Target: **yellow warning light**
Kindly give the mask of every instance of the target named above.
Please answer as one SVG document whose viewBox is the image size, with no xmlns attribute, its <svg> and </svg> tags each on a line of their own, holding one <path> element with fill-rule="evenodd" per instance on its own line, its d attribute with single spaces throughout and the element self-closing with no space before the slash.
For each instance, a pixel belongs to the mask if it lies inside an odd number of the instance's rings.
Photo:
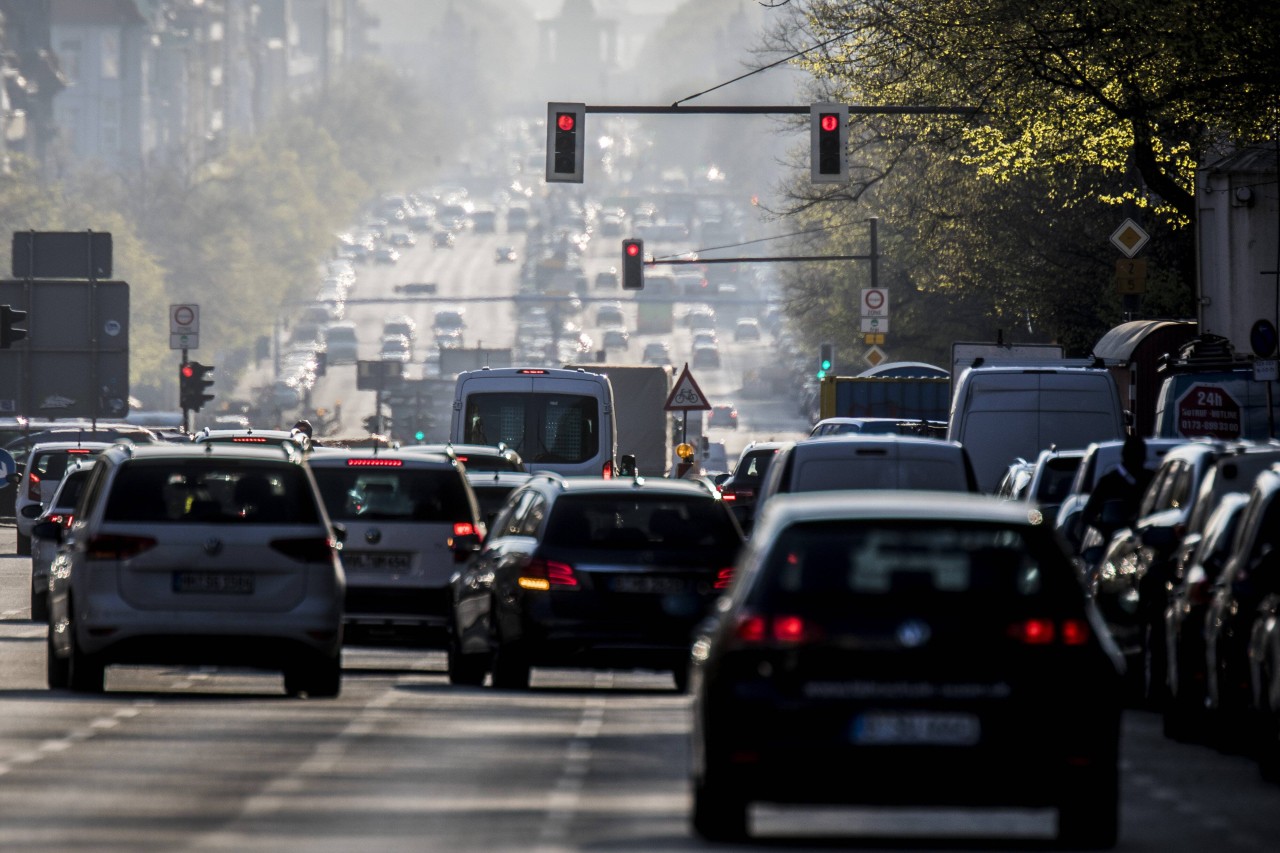
<svg viewBox="0 0 1280 853">
<path fill-rule="evenodd" d="M 683 460 L 688 460 L 694 455 L 695 451 L 694 447 L 687 443 L 680 443 L 675 449 L 676 454 Z"/>
</svg>

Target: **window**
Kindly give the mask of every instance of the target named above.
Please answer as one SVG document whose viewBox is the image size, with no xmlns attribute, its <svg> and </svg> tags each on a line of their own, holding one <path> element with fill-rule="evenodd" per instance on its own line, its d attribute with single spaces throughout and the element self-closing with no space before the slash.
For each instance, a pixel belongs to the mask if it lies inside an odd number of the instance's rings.
<svg viewBox="0 0 1280 853">
<path fill-rule="evenodd" d="M 400 469 L 375 469 L 317 466 L 313 470 L 325 507 L 333 521 L 376 520 L 396 521 L 455 522 L 470 519 L 473 514 L 461 473 L 452 470 Z"/>
<path fill-rule="evenodd" d="M 712 549 L 733 549 L 742 543 L 735 524 L 724 506 L 713 500 L 666 495 L 618 496 L 610 494 L 581 494 L 562 497 L 556 502 L 544 541 L 550 544 L 604 550 L 633 547 L 656 552 L 685 552 Z"/>
<path fill-rule="evenodd" d="M 109 488 L 104 521 L 183 523 L 316 524 L 320 518 L 312 486 L 303 469 L 295 466 L 250 465 L 231 460 L 139 461 L 123 466 Z"/>
<path fill-rule="evenodd" d="M 530 462 L 574 463 L 587 461 L 596 456 L 600 449 L 599 430 L 600 403 L 595 397 L 563 394 L 493 393 L 470 395 L 467 399 L 462 442 L 495 445 L 502 442 Z"/>
</svg>

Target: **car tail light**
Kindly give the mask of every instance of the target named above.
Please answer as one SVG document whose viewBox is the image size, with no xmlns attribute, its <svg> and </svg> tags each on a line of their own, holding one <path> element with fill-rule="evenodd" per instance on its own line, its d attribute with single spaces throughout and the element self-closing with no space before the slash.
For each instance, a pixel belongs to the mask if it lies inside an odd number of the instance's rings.
<svg viewBox="0 0 1280 853">
<path fill-rule="evenodd" d="M 613 479 L 613 465 L 612 460 L 607 460 L 602 466 L 602 477 L 605 479 Z"/>
<path fill-rule="evenodd" d="M 125 560 L 136 556 L 156 546 L 157 540 L 151 537 L 108 534 L 100 534 L 89 538 L 85 550 L 86 558 L 90 560 Z"/>
<path fill-rule="evenodd" d="M 736 501 L 737 497 L 736 493 L 732 490 L 728 491 L 723 491 L 722 489 L 721 494 L 722 500 L 728 502 L 732 502 Z"/>
<path fill-rule="evenodd" d="M 313 536 L 309 537 L 281 539 L 272 540 L 269 544 L 272 549 L 292 559 L 308 563 L 327 563 L 332 559 L 336 546 L 335 540 L 327 537 Z"/>
<path fill-rule="evenodd" d="M 237 436 L 232 438 L 232 443 L 265 443 L 269 440 L 264 437 L 252 436 Z"/>
<path fill-rule="evenodd" d="M 28 483 L 28 499 L 38 503 L 41 499 L 41 492 L 40 479 L 38 475 L 32 473 L 29 478 Z"/>
<path fill-rule="evenodd" d="M 455 522 L 453 526 L 453 534 L 455 537 L 472 535 L 477 535 L 477 530 L 472 522 L 463 521 L 461 522 Z"/>
<path fill-rule="evenodd" d="M 45 520 L 58 524 L 67 529 L 69 529 L 72 525 L 74 518 L 73 514 L 55 514 L 47 517 Z"/>
<path fill-rule="evenodd" d="M 545 591 L 554 588 L 567 589 L 578 588 L 579 582 L 572 566 L 561 562 L 542 559 L 533 559 L 523 570 L 516 582 L 522 589 Z"/>
<path fill-rule="evenodd" d="M 732 581 L 735 571 L 733 567 L 721 568 L 717 573 L 717 577 L 714 585 L 714 589 L 721 590 L 728 588 Z"/>
<path fill-rule="evenodd" d="M 1015 640 L 1025 645 L 1047 646 L 1057 643 L 1070 646 L 1084 645 L 1089 641 L 1090 633 L 1087 622 L 1082 619 L 1066 619 L 1058 623 L 1046 618 L 1030 618 L 1010 626 L 1008 633 Z"/>
<path fill-rule="evenodd" d="M 759 644 L 770 642 L 781 645 L 793 645 L 820 638 L 821 632 L 817 627 L 800 616 L 787 614 L 781 615 L 763 616 L 758 614 L 746 613 L 739 616 L 735 626 L 734 637 L 745 644 Z"/>
<path fill-rule="evenodd" d="M 404 461 L 399 459 L 375 458 L 369 458 L 349 458 L 346 463 L 348 467 L 403 467 Z"/>
</svg>

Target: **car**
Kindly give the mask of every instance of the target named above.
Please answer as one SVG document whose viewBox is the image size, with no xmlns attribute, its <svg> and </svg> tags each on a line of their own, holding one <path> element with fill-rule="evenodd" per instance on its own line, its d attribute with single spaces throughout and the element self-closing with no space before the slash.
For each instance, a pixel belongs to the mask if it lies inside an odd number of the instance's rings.
<svg viewBox="0 0 1280 853">
<path fill-rule="evenodd" d="M 878 417 L 830 417 L 818 421 L 810 430 L 809 437 L 816 437 L 849 433 L 870 434 L 912 434 L 919 421 L 904 421 L 900 418 Z"/>
<path fill-rule="evenodd" d="M 383 336 L 390 335 L 402 335 L 408 339 L 411 345 L 416 341 L 416 323 L 413 318 L 407 315 L 397 315 L 384 320 L 382 332 Z"/>
<path fill-rule="evenodd" d="M 468 469 L 466 473 L 467 479 L 476 497 L 481 519 L 488 528 L 505 505 L 511 494 L 518 488 L 528 482 L 533 475 L 522 471 Z"/>
<path fill-rule="evenodd" d="M 612 268 L 610 270 L 598 272 L 594 279 L 594 287 L 597 289 L 607 289 L 614 290 L 618 289 L 620 281 L 618 271 Z"/>
<path fill-rule="evenodd" d="M 528 689 L 532 666 L 665 670 L 674 673 L 677 690 L 686 688 L 692 633 L 731 580 L 730 565 L 742 543 L 742 533 L 719 495 L 704 482 L 643 478 L 565 477 L 547 472 L 535 475 L 512 494 L 497 517 L 481 552 L 452 578 L 452 632 L 449 649 L 449 677 L 453 683 L 479 685 L 490 670 L 494 689 Z"/>
<path fill-rule="evenodd" d="M 1122 661 L 1053 531 L 1024 506 L 974 493 L 877 492 L 781 496 L 763 509 L 724 602 L 700 630 L 693 647 L 692 824 L 696 833 L 711 841 L 743 840 L 749 835 L 748 808 L 754 802 L 800 805 L 1057 808 L 1059 842 L 1068 847 L 1105 848 L 1117 842 Z"/>
<path fill-rule="evenodd" d="M 417 243 L 417 239 L 411 232 L 405 231 L 398 231 L 391 234 L 388 241 L 392 246 L 406 248 L 415 247 Z"/>
<path fill-rule="evenodd" d="M 456 239 L 452 231 L 442 230 L 434 231 L 431 238 L 432 246 L 436 248 L 453 248 L 455 244 Z"/>
<path fill-rule="evenodd" d="M 466 326 L 465 316 L 461 310 L 451 309 L 443 309 L 434 313 L 432 329 L 438 334 L 464 330 Z"/>
<path fill-rule="evenodd" d="M 387 361 L 410 362 L 412 354 L 412 347 L 408 338 L 404 335 L 390 334 L 383 336 L 380 343 L 379 360 Z"/>
<path fill-rule="evenodd" d="M 658 341 L 646 344 L 642 356 L 642 362 L 646 364 L 665 365 L 671 364 L 670 347 L 668 343 Z"/>
<path fill-rule="evenodd" d="M 1048 524 L 1053 524 L 1063 500 L 1069 491 L 1084 455 L 1084 449 L 1056 449 L 1042 451 L 1034 462 L 1031 478 L 1026 490 L 1026 499 L 1037 506 Z"/>
<path fill-rule="evenodd" d="M 115 446 L 100 452 L 70 531 L 50 520 L 35 526 L 34 535 L 60 543 L 50 577 L 47 674 L 50 687 L 97 694 L 105 689 L 107 668 L 115 664 L 215 665 L 281 670 L 287 694 L 330 698 L 340 693 L 344 575 L 337 548 L 339 533 L 329 524 L 310 470 L 293 446 L 252 446 L 218 443 Z"/>
<path fill-rule="evenodd" d="M 748 532 L 753 528 L 757 492 L 768 469 L 784 442 L 750 442 L 741 452 L 729 477 L 717 485 L 722 497 L 731 508 L 741 527 Z"/>
<path fill-rule="evenodd" d="M 374 250 L 371 257 L 374 262 L 384 264 L 395 264 L 400 258 L 400 253 L 396 248 L 389 246 L 380 246 Z"/>
<path fill-rule="evenodd" d="M 69 460 L 64 476 L 57 485 L 49 505 L 36 522 L 53 521 L 69 529 L 74 521 L 74 511 L 84 485 L 96 461 L 92 455 Z M 57 542 L 35 537 L 32 541 L 31 601 L 30 612 L 31 620 L 45 622 L 48 618 L 48 598 L 50 569 L 56 555 Z"/>
<path fill-rule="evenodd" d="M 601 345 L 607 349 L 629 349 L 629 341 L 630 337 L 629 333 L 625 328 L 619 327 L 608 328 L 603 330 L 601 338 Z"/>
<path fill-rule="evenodd" d="M 734 340 L 739 342 L 744 341 L 759 341 L 761 338 L 761 333 L 759 321 L 753 318 L 741 318 L 736 322 L 734 330 Z"/>
<path fill-rule="evenodd" d="M 399 450 L 317 449 L 308 459 L 330 520 L 347 528 L 347 539 L 341 555 L 347 579 L 344 620 L 350 641 L 441 642 L 448 611 L 447 582 L 459 563 L 477 550 L 486 530 L 473 493 L 457 460 L 445 455 Z"/>
<path fill-rule="evenodd" d="M 595 313 L 595 321 L 596 325 L 604 327 L 613 326 L 625 326 L 626 320 L 621 303 L 605 303 L 598 306 Z"/>
<path fill-rule="evenodd" d="M 1036 464 L 1021 458 L 1017 458 L 1010 463 L 997 488 L 995 494 L 1002 499 L 1022 501 L 1026 500 L 1028 496 L 1028 491 Z"/>
<path fill-rule="evenodd" d="M 286 446 L 298 451 L 307 451 L 311 445 L 310 438 L 301 430 L 245 429 L 212 429 L 207 427 L 197 432 L 193 437 L 193 441 L 198 444 L 236 444 L 244 446 Z"/>
<path fill-rule="evenodd" d="M 495 249 L 495 262 L 500 263 L 514 263 L 517 259 L 517 253 L 514 247 L 508 246 L 500 246 Z"/>
<path fill-rule="evenodd" d="M 523 472 L 526 467 L 519 453 L 504 444 L 492 445 L 460 443 L 427 443 L 406 446 L 402 449 L 407 452 L 443 454 L 455 459 L 463 464 L 468 472 L 485 471 L 500 471 Z"/>
<path fill-rule="evenodd" d="M 738 428 L 738 412 L 734 404 L 717 404 L 712 406 L 707 418 L 706 424 L 708 428 L 721 427 L 733 429 Z"/>
<path fill-rule="evenodd" d="M 37 520 L 47 509 L 60 481 L 73 460 L 92 457 L 113 443 L 108 441 L 72 441 L 44 441 L 31 446 L 21 470 L 10 475 L 9 479 L 16 487 L 14 500 L 17 532 L 17 550 L 20 555 L 30 554 L 32 549 L 31 532 Z"/>
<path fill-rule="evenodd" d="M 721 365 L 721 360 L 719 350 L 715 344 L 710 345 L 705 345 L 695 346 L 692 351 L 691 365 L 693 368 L 712 369 L 718 369 Z"/>
</svg>

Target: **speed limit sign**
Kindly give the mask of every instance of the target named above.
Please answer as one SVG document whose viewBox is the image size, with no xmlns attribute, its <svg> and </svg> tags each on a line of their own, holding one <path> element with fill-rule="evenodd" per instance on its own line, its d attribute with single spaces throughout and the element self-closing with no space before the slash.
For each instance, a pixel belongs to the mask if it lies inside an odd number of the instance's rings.
<svg viewBox="0 0 1280 853">
<path fill-rule="evenodd" d="M 861 292 L 862 296 L 861 303 L 861 317 L 888 317 L 888 294 L 886 288 L 864 288 Z"/>
</svg>

